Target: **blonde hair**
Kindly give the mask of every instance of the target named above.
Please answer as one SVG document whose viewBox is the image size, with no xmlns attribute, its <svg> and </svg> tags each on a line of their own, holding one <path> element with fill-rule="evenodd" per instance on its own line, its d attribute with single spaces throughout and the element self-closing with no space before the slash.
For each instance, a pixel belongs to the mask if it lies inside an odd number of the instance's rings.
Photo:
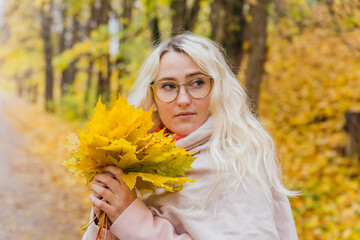
<svg viewBox="0 0 360 240">
<path fill-rule="evenodd" d="M 203 37 L 187 32 L 171 38 L 157 46 L 146 60 L 143 65 L 128 97 L 128 102 L 137 108 L 141 107 L 145 110 L 149 110 L 154 104 L 153 94 L 149 85 L 155 78 L 158 72 L 160 59 L 166 52 L 173 51 L 182 52 L 188 55 L 203 71 L 214 79 L 214 83 L 211 94 L 211 101 L 210 110 L 211 114 L 214 118 L 214 130 L 210 142 L 210 153 L 214 160 L 218 168 L 219 172 L 218 176 L 219 184 L 225 172 L 229 170 L 229 167 L 234 169 L 237 177 L 232 185 L 227 187 L 230 192 L 246 182 L 245 176 L 251 175 L 257 181 L 269 200 L 271 199 L 271 189 L 274 188 L 279 192 L 289 196 L 293 196 L 297 193 L 287 190 L 284 186 L 281 180 L 281 170 L 279 166 L 275 152 L 275 146 L 271 137 L 259 121 L 251 112 L 247 104 L 248 98 L 243 88 L 236 77 L 231 70 L 224 58 L 223 49 L 215 42 Z M 155 123 L 160 124 L 160 119 L 155 109 L 153 114 Z M 224 152 L 229 154 L 225 159 Z"/>
</svg>

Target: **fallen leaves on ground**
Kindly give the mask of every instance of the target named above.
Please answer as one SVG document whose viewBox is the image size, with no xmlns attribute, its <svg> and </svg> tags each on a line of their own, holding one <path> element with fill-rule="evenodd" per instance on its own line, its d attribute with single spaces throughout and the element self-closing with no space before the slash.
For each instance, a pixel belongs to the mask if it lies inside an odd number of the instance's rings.
<svg viewBox="0 0 360 240">
<path fill-rule="evenodd" d="M 18 139 L 25 142 L 10 159 L 11 171 L 10 191 L 5 195 L 9 201 L 8 207 L 14 205 L 14 212 L 9 216 L 1 215 L 4 220 L 11 224 L 14 234 L 19 233 L 18 239 L 42 239 L 45 233 L 53 239 L 79 239 L 83 233 L 81 229 L 87 223 L 91 206 L 88 197 L 90 193 L 84 186 L 86 182 L 78 177 L 73 177 L 61 163 L 65 159 L 71 157 L 64 145 L 67 134 L 75 129 L 76 124 L 63 121 L 51 114 L 44 113 L 40 108 L 13 97 L 6 97 L 3 102 L 3 107 L 6 114 L 11 119 L 11 123 L 20 133 Z M 23 223 L 19 216 L 29 216 L 27 222 Z M 17 215 L 16 205 L 19 210 L 21 214 Z M 18 196 L 14 200 L 11 196 Z"/>
<path fill-rule="evenodd" d="M 300 239 L 360 239 L 360 165 L 358 159 L 350 159 L 343 156 L 346 135 L 343 129 L 345 121 L 344 113 L 348 110 L 360 111 L 360 70 L 358 61 L 337 36 L 330 36 L 322 30 L 317 31 L 305 32 L 301 35 L 295 37 L 290 44 L 275 34 L 271 35 L 270 41 L 277 44 L 272 44 L 269 53 L 269 60 L 266 66 L 268 74 L 262 86 L 260 105 L 261 118 L 270 130 L 275 139 L 286 178 L 286 185 L 292 189 L 301 191 L 303 195 L 290 199 L 298 233 Z"/>
</svg>

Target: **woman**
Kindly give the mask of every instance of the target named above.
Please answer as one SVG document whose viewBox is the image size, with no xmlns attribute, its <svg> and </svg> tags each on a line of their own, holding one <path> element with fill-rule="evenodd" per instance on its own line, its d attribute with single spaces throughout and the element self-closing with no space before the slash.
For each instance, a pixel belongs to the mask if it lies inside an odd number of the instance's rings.
<svg viewBox="0 0 360 240">
<path fill-rule="evenodd" d="M 118 178 L 122 173 L 120 169 L 110 166 L 104 169 L 105 173 L 95 177 L 95 183 L 90 186 L 94 192 L 90 197 L 93 207 L 92 217 L 102 209 L 112 221 L 111 233 L 119 239 L 133 240 L 148 239 L 217 239 L 298 239 L 287 196 L 296 195 L 283 186 L 274 150 L 274 143 L 260 123 L 251 113 L 247 105 L 247 98 L 244 90 L 228 66 L 218 45 L 210 40 L 190 33 L 184 33 L 162 43 L 153 51 L 144 64 L 128 98 L 129 103 L 147 110 L 154 106 L 153 118 L 157 129 L 164 127 L 175 136 L 177 146 L 185 147 L 189 152 L 196 152 L 197 159 L 186 173 L 189 178 L 199 180 L 194 183 L 188 184 L 179 192 L 171 193 L 159 191 L 145 198 L 141 199 L 122 182 L 114 179 L 112 175 Z M 94 239 L 97 231 L 97 227 L 93 222 L 82 239 Z"/>
</svg>

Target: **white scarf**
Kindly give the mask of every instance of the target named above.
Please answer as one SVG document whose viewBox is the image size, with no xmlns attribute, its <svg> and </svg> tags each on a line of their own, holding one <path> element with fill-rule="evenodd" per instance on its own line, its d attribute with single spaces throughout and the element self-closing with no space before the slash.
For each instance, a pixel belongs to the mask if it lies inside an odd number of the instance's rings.
<svg viewBox="0 0 360 240">
<path fill-rule="evenodd" d="M 213 117 L 209 117 L 207 121 L 198 129 L 184 138 L 177 141 L 176 146 L 184 147 L 190 152 L 197 152 L 194 156 L 198 158 L 192 164 L 193 169 L 187 170 L 186 174 L 189 178 L 198 180 L 196 182 L 185 184 L 181 191 L 174 193 L 169 193 L 159 190 L 155 193 L 143 199 L 144 203 L 151 209 L 154 214 L 167 219 L 173 224 L 178 234 L 189 233 L 191 237 L 198 240 L 259 239 L 284 239 L 288 240 L 297 239 L 295 227 L 289 203 L 288 198 L 273 191 L 273 202 L 269 202 L 254 181 L 248 181 L 246 188 L 240 187 L 237 191 L 230 193 L 224 191 L 224 186 L 233 182 L 236 176 L 232 172 L 228 172 L 221 183 L 214 189 L 218 181 L 218 173 L 216 170 L 216 166 L 209 153 L 209 140 L 213 131 L 214 123 Z"/>
</svg>

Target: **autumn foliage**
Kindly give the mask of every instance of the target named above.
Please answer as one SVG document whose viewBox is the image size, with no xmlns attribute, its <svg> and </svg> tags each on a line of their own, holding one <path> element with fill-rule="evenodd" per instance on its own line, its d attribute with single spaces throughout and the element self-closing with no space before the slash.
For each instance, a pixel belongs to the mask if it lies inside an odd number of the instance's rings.
<svg viewBox="0 0 360 240">
<path fill-rule="evenodd" d="M 300 196 L 290 199 L 299 239 L 360 239 L 360 165 L 358 159 L 345 158 L 344 151 L 346 140 L 344 113 L 349 110 L 360 112 L 360 9 L 360 2 L 356 0 L 317 1 L 313 0 L 276 0 L 266 5 L 269 16 L 266 63 L 259 99 L 259 117 L 270 131 L 276 143 L 278 154 L 284 173 L 285 187 L 302 192 Z M 148 24 L 158 20 L 163 39 L 169 35 L 172 23 L 170 1 L 140 1 L 134 2 L 132 18 L 123 16 L 118 19 L 123 31 L 110 34 L 108 26 L 95 19 L 95 25 L 89 20 L 92 16 L 89 11 L 97 1 L 66 1 L 67 10 L 63 8 L 65 1 L 55 1 L 57 21 L 62 10 L 63 29 L 53 27 L 54 58 L 52 62 L 56 79 L 53 103 L 61 116 L 72 120 L 87 119 L 96 103 L 98 81 L 105 77 L 111 79 L 110 102 L 114 100 L 119 92 L 126 94 L 135 78 L 142 61 L 152 47 L 152 30 Z M 39 11 L 43 6 L 41 1 L 24 0 L 20 4 L 13 0 L 8 0 L 8 7 L 4 15 L 7 25 L 1 28 L 0 41 L 0 86 L 15 91 L 25 99 L 42 104 L 40 95 L 44 94 L 44 77 L 43 42 L 40 35 Z M 118 160 L 134 154 L 140 159 L 140 148 L 134 146 L 128 136 L 123 135 L 121 144 L 114 143 L 120 131 L 110 133 L 110 126 L 116 126 L 116 121 L 109 121 L 104 129 L 100 129 L 97 124 L 104 124 L 95 118 L 106 121 L 111 114 L 124 117 L 123 113 L 111 113 L 103 105 L 99 105 L 88 127 L 78 132 L 78 139 L 71 137 L 74 147 L 72 151 L 74 159 L 67 162 L 70 168 L 90 181 L 98 168 L 78 167 L 76 160 L 91 158 L 92 154 L 106 155 L 110 156 L 100 164 L 120 164 Z M 75 183 L 69 184 L 74 179 L 69 176 L 63 177 L 65 169 L 58 168 L 58 163 L 69 157 L 63 153 L 58 155 L 58 148 L 62 148 L 67 134 L 60 123 L 54 124 L 50 117 L 36 112 L 36 121 L 30 107 L 15 108 L 11 104 L 13 119 L 21 118 L 21 125 L 29 125 L 23 132 L 34 134 L 37 140 L 28 146 L 37 154 L 58 157 L 44 162 L 47 175 L 55 175 L 57 187 L 74 189 Z M 213 31 L 209 16 L 221 15 L 231 16 L 211 7 L 211 3 L 228 1 L 200 1 L 199 19 L 192 32 L 210 37 Z M 67 39 L 68 46 L 61 46 L 61 36 L 69 36 L 79 22 L 82 37 Z M 245 65 L 252 44 L 246 39 L 242 39 L 241 57 Z M 62 85 L 62 79 L 68 79 L 64 73 L 73 68 L 78 69 L 71 84 Z M 247 3 L 242 12 L 247 21 L 251 20 L 249 5 L 259 1 L 236 1 Z M 119 42 L 117 53 L 109 56 L 109 42 Z M 229 23 L 223 30 L 240 30 L 241 26 Z M 239 75 L 243 80 L 247 66 L 240 65 Z M 137 169 L 127 172 L 128 176 L 140 174 Z M 119 156 L 113 153 L 123 149 L 127 152 Z M 89 204 L 87 196 L 82 198 L 82 205 Z M 141 140 L 145 145 L 147 135 L 142 135 Z M 88 209 L 79 211 L 83 215 L 88 215 Z M 225 34 L 226 38 L 232 39 L 236 35 Z M 113 15 L 121 17 L 125 10 Z M 113 0 L 114 7 L 120 1 Z M 66 90 L 61 95 L 60 88 Z M 37 165 L 29 160 L 28 164 Z M 97 16 L 104 16 L 97 11 Z M 115 7 L 116 12 L 122 8 Z"/>
<path fill-rule="evenodd" d="M 260 114 L 275 139 L 284 172 L 286 187 L 302 192 L 299 197 L 290 199 L 299 239 L 360 239 L 360 233 L 360 163 L 358 159 L 345 158 L 343 154 L 346 141 L 346 134 L 343 128 L 345 124 L 344 114 L 347 110 L 360 111 L 360 74 L 359 61 L 337 36 L 329 36 L 323 29 L 315 31 L 306 31 L 301 35 L 295 36 L 291 43 L 275 34 L 271 35 L 269 41 L 273 43 L 269 50 L 269 59 L 266 65 L 267 75 L 262 86 L 260 105 Z M 351 39 L 355 39 L 355 35 L 350 35 Z"/>
<path fill-rule="evenodd" d="M 109 165 L 113 165 L 122 169 L 124 173 L 121 177 L 124 182 L 132 189 L 136 186 L 141 192 L 152 191 L 159 187 L 171 192 L 181 190 L 183 183 L 195 181 L 188 179 L 185 175 L 184 170 L 191 168 L 191 163 L 196 159 L 182 147 L 175 147 L 175 143 L 171 137 L 164 133 L 164 129 L 158 132 L 148 133 L 154 124 L 151 119 L 152 109 L 145 112 L 141 109 L 136 109 L 132 106 L 128 105 L 126 99 L 119 97 L 112 108 L 109 111 L 99 98 L 90 121 L 86 125 L 84 130 L 79 131 L 79 137 L 73 133 L 68 136 L 69 148 L 72 154 L 72 158 L 64 162 L 65 166 L 74 173 L 86 177 L 88 184 L 96 174 L 103 173 L 102 168 Z"/>
</svg>

